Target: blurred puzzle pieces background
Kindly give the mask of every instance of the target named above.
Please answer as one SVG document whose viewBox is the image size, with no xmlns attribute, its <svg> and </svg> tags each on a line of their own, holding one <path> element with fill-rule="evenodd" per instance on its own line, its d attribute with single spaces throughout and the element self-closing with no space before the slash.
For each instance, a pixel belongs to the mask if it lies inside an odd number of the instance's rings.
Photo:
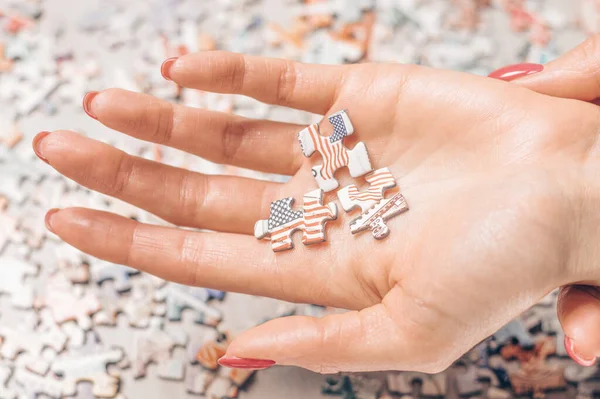
<svg viewBox="0 0 600 399">
<path fill-rule="evenodd" d="M 294 305 L 268 299 L 179 286 L 129 269 L 90 258 L 62 243 L 44 228 L 43 217 L 48 208 L 74 205 L 109 210 L 144 222 L 164 224 L 161 220 L 121 202 L 86 190 L 63 178 L 34 156 L 29 143 L 38 131 L 65 128 L 108 142 L 133 154 L 206 173 L 233 174 L 282 181 L 286 178 L 211 163 L 169 148 L 137 141 L 104 128 L 83 114 L 80 101 L 86 92 L 114 86 L 144 92 L 182 104 L 250 116 L 308 124 L 318 121 L 313 116 L 262 104 L 248 98 L 182 89 L 160 77 L 159 66 L 164 59 L 186 53 L 218 49 L 319 63 L 390 62 L 415 63 L 484 75 L 501 66 L 524 61 L 546 63 L 600 30 L 600 0 L 328 0 L 85 0 L 0 0 L 0 294 L 0 399 L 45 397 L 108 398 L 262 398 L 313 399 L 336 395 L 343 399 L 409 398 L 600 398 L 600 378 L 597 367 L 585 369 L 568 360 L 554 307 L 557 294 L 553 294 L 478 346 L 442 375 L 397 372 L 323 377 L 300 369 L 277 367 L 257 373 L 222 369 L 216 363 L 233 335 L 272 317 L 297 313 L 319 316 L 334 310 L 308 305 Z"/>
</svg>

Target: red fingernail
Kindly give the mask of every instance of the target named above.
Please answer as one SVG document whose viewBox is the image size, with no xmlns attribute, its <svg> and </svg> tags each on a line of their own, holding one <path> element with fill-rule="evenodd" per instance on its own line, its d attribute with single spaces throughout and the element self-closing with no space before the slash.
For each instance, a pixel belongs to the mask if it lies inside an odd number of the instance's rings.
<svg viewBox="0 0 600 399">
<path fill-rule="evenodd" d="M 52 227 L 51 223 L 51 219 L 54 214 L 60 210 L 57 208 L 53 208 L 48 211 L 45 216 L 45 223 L 46 227 L 50 232 L 55 233 L 55 232 Z"/>
<path fill-rule="evenodd" d="M 44 138 L 50 134 L 50 132 L 44 131 L 39 133 L 38 133 L 34 138 L 32 142 L 32 146 L 35 153 L 38 157 L 39 158 L 46 163 L 49 164 L 48 160 L 42 155 L 41 148 L 41 143 Z"/>
<path fill-rule="evenodd" d="M 575 361 L 582 366 L 586 367 L 590 367 L 596 365 L 596 358 L 590 359 L 586 359 L 576 353 L 574 342 L 570 337 L 565 336 L 564 343 L 567 354 Z"/>
<path fill-rule="evenodd" d="M 84 96 L 83 101 L 83 108 L 87 115 L 94 119 L 98 119 L 91 109 L 91 104 L 93 100 L 99 93 L 100 92 L 94 91 L 90 92 L 89 92 Z"/>
<path fill-rule="evenodd" d="M 173 57 L 166 59 L 161 66 L 161 73 L 163 77 L 167 80 L 172 80 L 170 74 L 170 70 L 173 64 L 177 61 L 178 57 Z"/>
<path fill-rule="evenodd" d="M 254 369 L 258 370 L 262 369 L 266 369 L 276 364 L 276 362 L 271 360 L 255 359 L 249 359 L 243 358 L 222 356 L 217 362 L 222 366 L 231 368 L 244 369 Z"/>
<path fill-rule="evenodd" d="M 511 65 L 497 70 L 488 75 L 491 78 L 502 80 L 509 82 L 520 78 L 526 76 L 541 72 L 544 68 L 544 66 L 540 64 L 526 63 Z"/>
</svg>

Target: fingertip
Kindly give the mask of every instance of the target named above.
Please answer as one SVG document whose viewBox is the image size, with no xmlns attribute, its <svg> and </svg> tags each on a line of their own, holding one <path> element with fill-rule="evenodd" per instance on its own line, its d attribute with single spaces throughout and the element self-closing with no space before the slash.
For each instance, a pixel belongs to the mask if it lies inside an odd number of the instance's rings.
<svg viewBox="0 0 600 399">
<path fill-rule="evenodd" d="M 45 218 L 45 224 L 47 229 L 51 232 L 55 234 L 57 234 L 56 233 L 53 227 L 53 217 L 56 213 L 60 211 L 60 209 L 56 208 L 52 208 L 46 213 Z"/>
<path fill-rule="evenodd" d="M 171 72 L 174 65 L 178 59 L 180 57 L 172 57 L 167 59 L 162 63 L 161 68 L 161 73 L 164 79 L 171 81 L 173 80 L 171 76 Z"/>
<path fill-rule="evenodd" d="M 99 93 L 98 91 L 93 91 L 86 93 L 82 101 L 83 108 L 87 115 L 94 119 L 98 119 L 95 112 L 94 111 L 94 100 Z"/>
</svg>

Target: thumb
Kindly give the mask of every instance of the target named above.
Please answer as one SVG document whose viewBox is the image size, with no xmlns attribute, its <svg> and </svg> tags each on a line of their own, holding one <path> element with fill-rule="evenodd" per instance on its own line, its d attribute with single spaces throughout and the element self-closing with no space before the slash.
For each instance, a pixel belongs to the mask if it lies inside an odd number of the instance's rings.
<svg viewBox="0 0 600 399">
<path fill-rule="evenodd" d="M 536 64 L 521 64 L 505 67 L 491 73 L 489 77 L 512 82 L 550 96 L 588 101 L 593 101 L 600 97 L 600 34 L 591 37 L 570 52 L 544 66 Z"/>
<path fill-rule="evenodd" d="M 239 368 L 264 368 L 275 364 L 297 366 L 321 373 L 336 373 L 342 371 L 366 371 L 419 368 L 421 372 L 428 368 L 426 359 L 415 359 L 415 336 L 406 334 L 404 327 L 398 325 L 398 321 L 392 318 L 391 314 L 402 314 L 387 308 L 390 296 L 400 295 L 392 292 L 399 288 L 394 288 L 386 297 L 383 302 L 362 310 L 326 316 L 322 318 L 299 316 L 293 316 L 276 319 L 249 330 L 237 337 L 230 345 L 225 356 L 219 360 L 220 365 Z"/>
<path fill-rule="evenodd" d="M 576 285 L 561 288 L 558 304 L 558 315 L 565 334 L 565 347 L 570 357 L 582 366 L 593 366 L 596 362 L 596 357 L 600 355 L 600 331 L 597 330 L 600 323 L 600 288 L 591 286 Z"/>
</svg>

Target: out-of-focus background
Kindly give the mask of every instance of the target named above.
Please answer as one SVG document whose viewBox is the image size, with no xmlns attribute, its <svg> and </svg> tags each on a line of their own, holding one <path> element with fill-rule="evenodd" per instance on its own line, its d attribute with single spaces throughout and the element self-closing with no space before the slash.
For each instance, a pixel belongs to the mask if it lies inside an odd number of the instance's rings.
<svg viewBox="0 0 600 399">
<path fill-rule="evenodd" d="M 325 377 L 298 369 L 277 367 L 251 375 L 218 368 L 215 363 L 227 344 L 225 339 L 269 318 L 295 313 L 322 315 L 330 309 L 174 285 L 120 266 L 92 259 L 71 248 L 46 231 L 42 217 L 51 207 L 86 206 L 112 211 L 149 223 L 165 223 L 125 204 L 76 186 L 34 156 L 30 144 L 34 135 L 42 130 L 70 129 L 113 144 L 129 153 L 207 173 L 237 174 L 268 179 L 286 179 L 211 163 L 162 146 L 140 142 L 107 129 L 84 114 L 80 103 L 86 91 L 117 87 L 143 92 L 196 107 L 202 107 L 254 117 L 306 123 L 314 121 L 315 116 L 266 105 L 239 96 L 217 95 L 182 89 L 160 77 L 160 64 L 166 57 L 216 49 L 320 63 L 389 62 L 415 63 L 485 75 L 500 66 L 525 61 L 546 63 L 600 30 L 600 0 L 305 0 L 0 0 L 0 399 L 74 396 L 78 398 L 260 398 L 310 399 L 337 396 L 344 399 L 473 397 L 482 398 L 536 397 L 581 399 L 600 397 L 600 377 L 596 368 L 584 369 L 569 360 L 562 344 L 563 336 L 555 316 L 554 294 L 474 349 L 447 372 L 433 376 L 399 372 Z"/>
</svg>

